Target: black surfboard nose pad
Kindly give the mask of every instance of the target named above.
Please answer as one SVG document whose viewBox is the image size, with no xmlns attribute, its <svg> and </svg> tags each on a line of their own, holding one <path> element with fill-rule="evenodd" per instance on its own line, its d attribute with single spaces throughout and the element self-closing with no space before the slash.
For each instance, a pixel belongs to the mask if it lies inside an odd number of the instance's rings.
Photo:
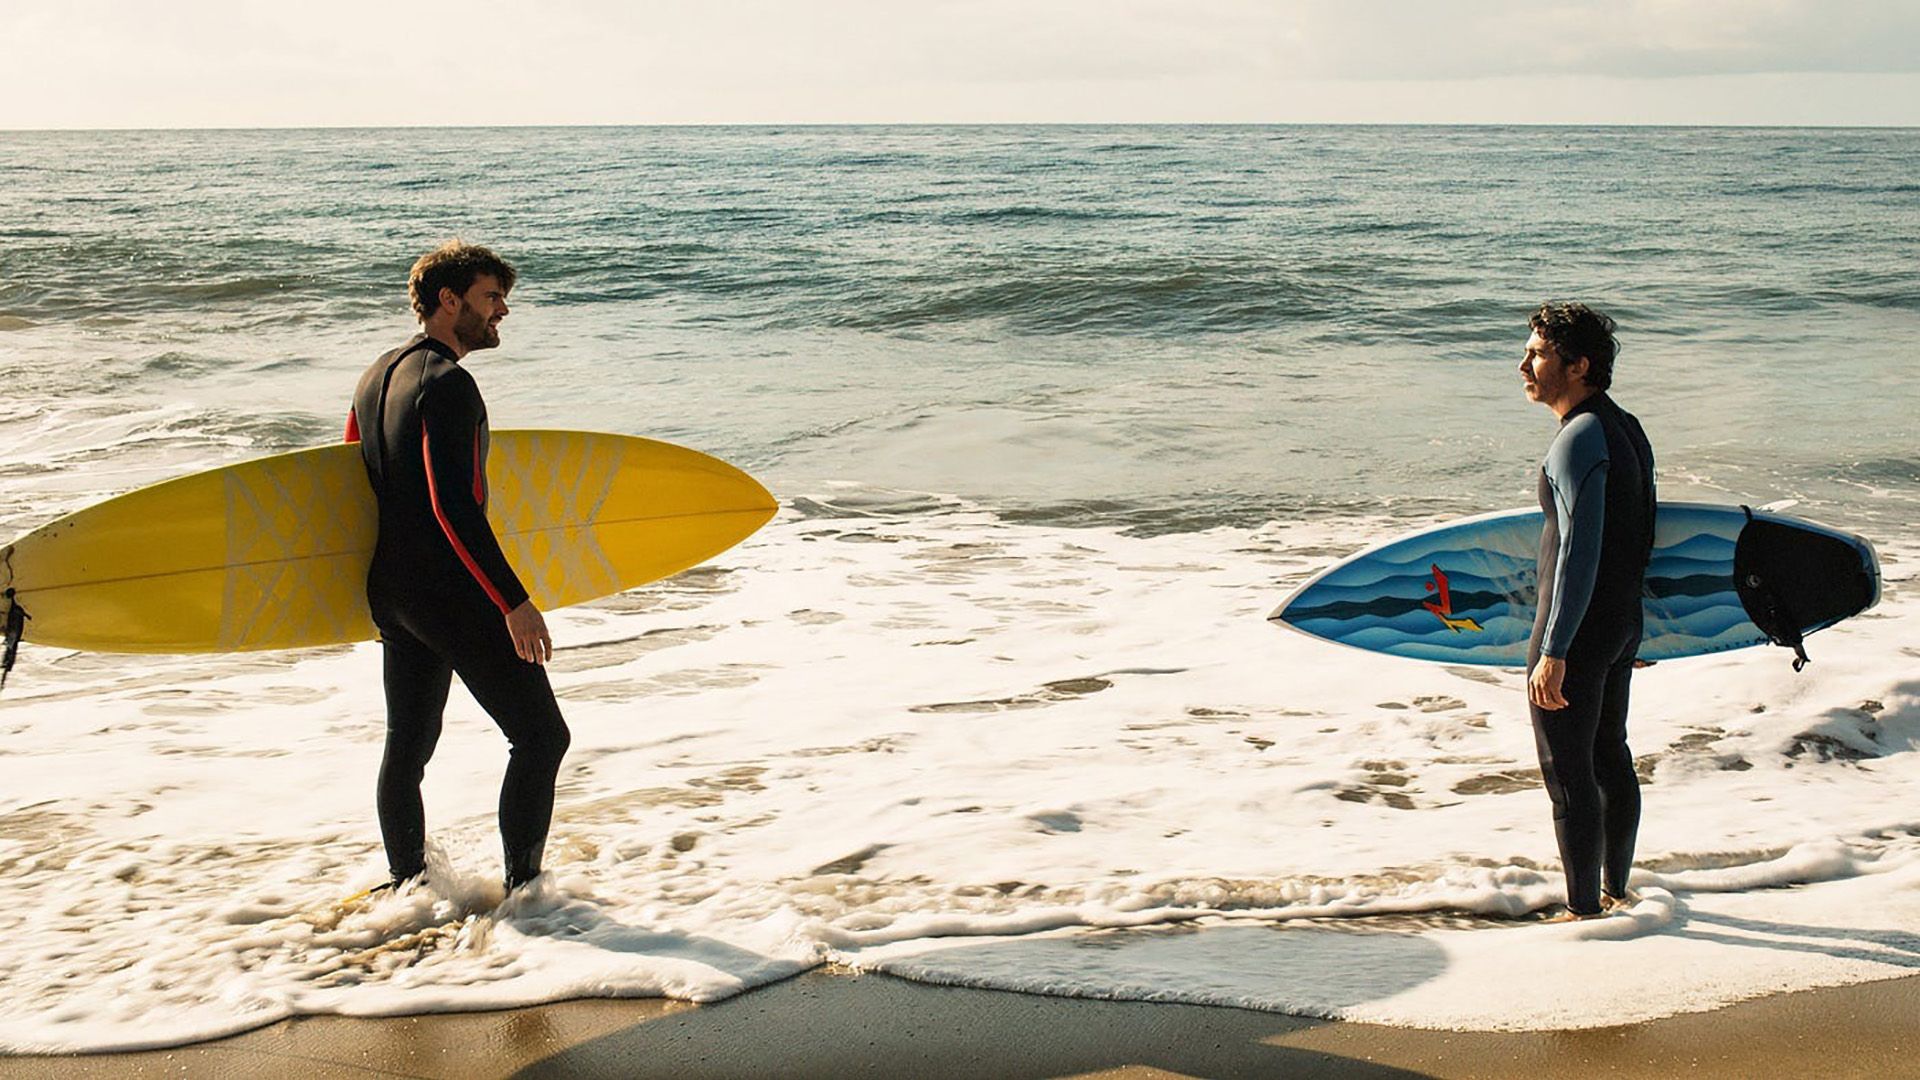
<svg viewBox="0 0 1920 1080">
<path fill-rule="evenodd" d="M 25 623 L 31 617 L 16 601 L 14 588 L 7 588 L 1 596 L 6 602 L 6 613 L 4 619 L 4 651 L 0 653 L 0 689 L 4 689 L 7 677 L 16 662 L 18 649 L 24 633 Z"/>
<path fill-rule="evenodd" d="M 1752 509 L 1744 507 L 1748 518 L 1736 541 L 1734 560 L 1734 588 L 1749 618 L 1775 644 L 1790 648 L 1795 652 L 1794 671 L 1799 672 L 1809 662 L 1803 646 L 1804 636 L 1866 609 L 1874 600 L 1874 583 L 1857 548 L 1840 538 L 1753 517 Z"/>
</svg>

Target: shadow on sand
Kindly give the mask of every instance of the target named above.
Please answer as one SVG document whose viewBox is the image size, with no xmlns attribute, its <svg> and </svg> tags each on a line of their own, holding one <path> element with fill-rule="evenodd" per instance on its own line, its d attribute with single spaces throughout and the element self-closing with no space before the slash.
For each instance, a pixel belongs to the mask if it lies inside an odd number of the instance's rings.
<svg viewBox="0 0 1920 1080">
<path fill-rule="evenodd" d="M 1664 932 L 1726 945 L 1813 954 L 1882 964 L 1898 968 L 1920 969 L 1920 934 L 1900 930 L 1829 927 L 1761 920 L 1689 911 L 1678 925 Z M 1756 933 L 1767 937 L 1747 936 Z"/>
<path fill-rule="evenodd" d="M 667 1013 L 560 1051 L 520 1070 L 517 1077 L 907 1076 L 1041 1078 L 1145 1066 L 1185 1075 L 1407 1077 L 1424 1075 L 1320 1050 L 1275 1045 L 1271 1042 L 1330 1022 L 1272 1011 L 1292 1007 L 1340 1008 L 1400 993 L 1435 977 L 1447 963 L 1439 948 L 1416 936 L 1305 928 L 1211 927 L 943 945 L 887 964 L 909 978 L 816 972 L 712 1006 Z M 1106 1001 L 1074 996 L 1075 987 L 1099 986 Z M 980 992 L 1015 985 L 1034 992 Z"/>
</svg>

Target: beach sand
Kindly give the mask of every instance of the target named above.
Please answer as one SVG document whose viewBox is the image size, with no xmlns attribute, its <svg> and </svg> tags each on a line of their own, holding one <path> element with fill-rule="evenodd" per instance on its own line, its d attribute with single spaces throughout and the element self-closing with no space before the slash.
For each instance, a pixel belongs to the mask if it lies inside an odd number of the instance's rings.
<svg viewBox="0 0 1920 1080">
<path fill-rule="evenodd" d="M 890 977 L 819 970 L 715 1004 L 697 1005 L 661 999 L 569 1002 L 511 1011 L 378 1019 L 307 1017 L 201 1045 L 138 1053 L 0 1060 L 0 1076 L 11 1077 L 682 1077 L 1251 1077 L 1514 1077 L 1819 1075 L 1825 1077 L 1920 1077 L 1920 976 L 1761 998 L 1724 1009 L 1628 1026 L 1577 1031 L 1509 1033 L 1435 1031 L 1322 1021 L 1230 1008 L 1074 999 L 925 985 Z"/>
</svg>

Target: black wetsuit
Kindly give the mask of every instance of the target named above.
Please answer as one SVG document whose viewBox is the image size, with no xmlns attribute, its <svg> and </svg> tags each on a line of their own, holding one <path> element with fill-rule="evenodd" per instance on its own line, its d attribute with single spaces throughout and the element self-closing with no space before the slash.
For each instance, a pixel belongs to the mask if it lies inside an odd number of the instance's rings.
<svg viewBox="0 0 1920 1080">
<path fill-rule="evenodd" d="M 1610 896 L 1625 896 L 1640 812 L 1639 786 L 1626 736 L 1629 687 L 1642 631 L 1642 592 L 1652 544 L 1656 501 L 1653 453 L 1638 421 L 1601 392 L 1569 410 L 1539 476 L 1539 495 L 1546 522 L 1539 562 L 1539 604 L 1528 655 L 1529 674 L 1542 654 L 1566 660 L 1563 710 L 1530 709 L 1544 782 L 1550 796 L 1571 911 L 1582 914 L 1599 912 L 1602 885 Z"/>
<path fill-rule="evenodd" d="M 376 361 L 360 380 L 348 421 L 347 439 L 361 441 L 362 457 L 380 506 L 378 538 L 367 585 L 371 612 L 382 639 L 388 723 L 376 805 L 393 878 L 408 878 L 424 870 L 424 815 L 419 786 L 437 741 L 453 671 L 506 735 L 512 748 L 500 796 L 499 815 L 509 887 L 537 876 L 552 812 L 556 776 L 570 739 L 543 667 L 518 658 L 503 617 L 527 599 L 485 516 L 488 431 L 485 407 L 474 380 L 444 344 L 422 334 Z"/>
</svg>

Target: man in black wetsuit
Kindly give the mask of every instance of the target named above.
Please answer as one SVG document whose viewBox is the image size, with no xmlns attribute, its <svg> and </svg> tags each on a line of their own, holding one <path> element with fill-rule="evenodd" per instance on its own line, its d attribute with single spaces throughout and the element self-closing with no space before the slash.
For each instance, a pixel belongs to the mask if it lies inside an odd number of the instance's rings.
<svg viewBox="0 0 1920 1080">
<path fill-rule="evenodd" d="M 1630 901 L 1627 882 L 1640 813 L 1639 786 L 1626 736 L 1629 688 L 1642 631 L 1642 590 L 1653 541 L 1656 502 L 1653 453 L 1638 421 L 1607 395 L 1617 348 L 1612 319 L 1583 305 L 1549 303 L 1534 313 L 1521 371 L 1527 396 L 1551 408 L 1562 421 L 1539 474 L 1538 491 L 1546 522 L 1538 566 L 1539 600 L 1528 656 L 1530 710 L 1543 777 L 1551 802 L 1567 890 L 1568 911 L 1560 920 L 1594 917 Z"/>
<path fill-rule="evenodd" d="M 485 248 L 452 241 L 418 259 L 409 276 L 409 293 L 423 332 L 377 360 L 360 379 L 348 417 L 346 439 L 360 442 L 365 468 L 379 502 L 378 538 L 367 583 L 369 603 L 383 646 L 387 736 L 377 795 L 378 813 L 393 884 L 424 873 L 425 828 L 420 783 L 441 731 L 442 715 L 454 671 L 508 738 L 511 750 L 498 805 L 508 889 L 516 888 L 538 876 L 553 806 L 556 775 L 570 740 L 544 668 L 553 648 L 544 620 L 508 563 L 485 515 L 488 418 L 477 384 L 460 362 L 473 351 L 495 347 L 516 271 Z"/>
</svg>

